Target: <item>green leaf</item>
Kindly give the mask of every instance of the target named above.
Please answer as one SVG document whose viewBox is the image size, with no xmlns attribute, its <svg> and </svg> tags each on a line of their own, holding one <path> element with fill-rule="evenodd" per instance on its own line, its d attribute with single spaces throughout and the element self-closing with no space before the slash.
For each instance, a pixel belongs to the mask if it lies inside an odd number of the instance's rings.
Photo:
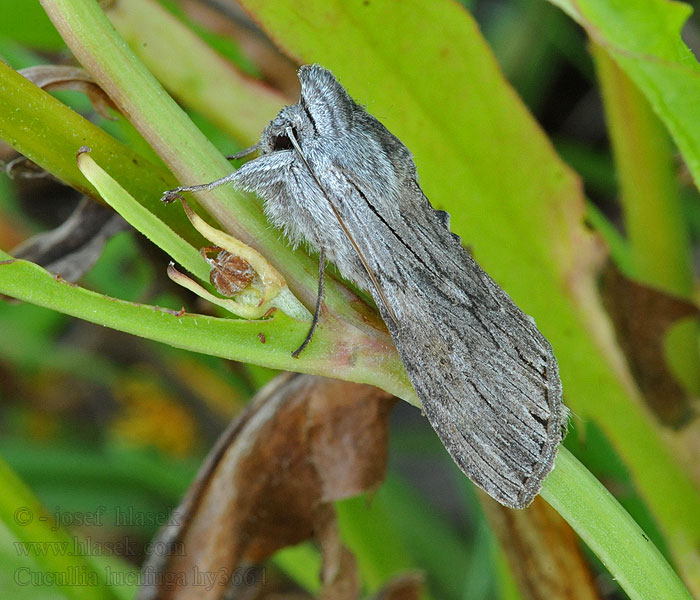
<svg viewBox="0 0 700 600">
<path fill-rule="evenodd" d="M 580 24 L 592 39 L 610 55 L 644 94 L 656 113 L 665 124 L 682 153 L 693 175 L 696 185 L 700 185 L 700 104 L 697 100 L 700 96 L 700 65 L 681 37 L 681 30 L 692 10 L 689 4 L 661 0 L 550 0 Z"/>
<path fill-rule="evenodd" d="M 34 561 L 17 568 L 14 574 L 13 583 L 20 586 L 31 585 L 44 586 L 53 590 L 58 589 L 62 597 L 78 600 L 119 598 L 116 589 L 106 580 L 104 568 L 94 556 L 84 556 L 66 551 L 74 548 L 75 538 L 53 522 L 47 512 L 29 490 L 4 461 L 0 460 L 0 480 L 3 492 L 0 496 L 0 521 L 16 540 L 12 542 L 18 554 L 27 553 Z M 55 585 L 51 579 L 65 578 L 69 583 L 65 585 Z"/>
<path fill-rule="evenodd" d="M 372 503 L 378 502 L 395 530 L 399 532 L 403 543 L 413 559 L 414 564 L 409 563 L 405 566 L 420 567 L 428 573 L 428 583 L 437 598 L 461 598 L 465 588 L 470 590 L 469 598 L 478 598 L 477 589 L 487 589 L 493 582 L 493 573 L 488 564 L 491 559 L 489 553 L 483 554 L 484 546 L 479 546 L 480 540 L 470 536 L 464 539 L 449 525 L 447 517 L 443 516 L 413 488 L 396 474 L 390 472 Z M 476 561 L 475 549 L 483 553 L 477 558 L 484 560 L 477 573 L 474 568 Z M 453 471 L 463 480 L 463 474 L 455 467 Z M 469 575 L 475 576 L 471 581 Z"/>
</svg>

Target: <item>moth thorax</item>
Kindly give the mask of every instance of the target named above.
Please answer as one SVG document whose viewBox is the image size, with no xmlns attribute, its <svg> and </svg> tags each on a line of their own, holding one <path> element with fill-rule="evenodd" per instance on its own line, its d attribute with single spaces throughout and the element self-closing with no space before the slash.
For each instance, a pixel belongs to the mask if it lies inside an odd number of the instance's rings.
<svg viewBox="0 0 700 600">
<path fill-rule="evenodd" d="M 235 295 L 249 286 L 254 280 L 256 273 L 252 266 L 244 259 L 227 251 L 217 247 L 212 247 L 203 249 L 203 253 L 214 252 L 218 252 L 214 258 L 206 258 L 211 266 L 210 277 L 210 282 L 219 293 L 225 297 L 230 297 Z"/>
</svg>

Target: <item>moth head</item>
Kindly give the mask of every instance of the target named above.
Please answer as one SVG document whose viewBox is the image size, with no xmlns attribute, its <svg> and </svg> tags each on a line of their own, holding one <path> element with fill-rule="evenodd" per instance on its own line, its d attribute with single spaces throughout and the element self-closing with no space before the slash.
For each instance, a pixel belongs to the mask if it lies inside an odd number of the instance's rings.
<svg viewBox="0 0 700 600">
<path fill-rule="evenodd" d="M 260 146 L 262 153 L 268 153 L 294 149 L 288 135 L 289 127 L 302 148 L 309 141 L 319 137 L 332 137 L 341 134 L 350 127 L 353 113 L 359 108 L 330 71 L 319 65 L 305 65 L 299 69 L 298 74 L 301 84 L 301 97 L 299 103 L 283 108 L 262 134 Z"/>
<path fill-rule="evenodd" d="M 297 141 L 303 146 L 305 141 L 314 135 L 312 125 L 299 109 L 298 105 L 294 105 L 284 108 L 266 128 L 262 135 L 260 146 L 262 153 L 268 153 L 289 150 L 293 150 L 293 146 L 288 134 L 290 127 Z"/>
</svg>

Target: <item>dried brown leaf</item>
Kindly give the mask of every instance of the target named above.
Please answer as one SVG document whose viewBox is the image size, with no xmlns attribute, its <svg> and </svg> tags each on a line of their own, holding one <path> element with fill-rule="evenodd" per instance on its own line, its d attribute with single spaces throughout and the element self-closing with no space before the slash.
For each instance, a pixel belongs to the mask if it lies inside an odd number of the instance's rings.
<svg viewBox="0 0 700 600">
<path fill-rule="evenodd" d="M 388 582 L 378 593 L 375 597 L 375 600 L 421 600 L 424 583 L 424 576 L 420 573 L 408 573 L 399 576 Z"/>
<path fill-rule="evenodd" d="M 10 252 L 15 258 L 28 260 L 37 263 L 53 273 L 58 273 L 65 281 L 76 282 L 95 264 L 108 240 L 119 232 L 129 228 L 127 223 L 110 209 L 85 197 L 81 201 L 68 219 L 57 228 L 35 235 L 22 243 Z"/>
<path fill-rule="evenodd" d="M 686 300 L 668 294 L 627 278 L 610 265 L 605 271 L 602 282 L 603 299 L 614 324 L 618 341 L 626 356 L 632 372 L 648 404 L 662 423 L 672 426 L 680 426 L 692 415 L 690 400 L 667 366 L 663 345 L 664 337 L 669 328 L 680 319 L 698 315 L 698 308 Z"/>
<path fill-rule="evenodd" d="M 316 531 L 316 538 L 320 546 L 323 559 L 321 578 L 323 585 L 319 596 L 320 600 L 356 600 L 360 593 L 360 583 L 354 556 L 342 543 L 334 509 L 331 504 L 322 504 L 318 507 L 315 527 Z"/>
<path fill-rule="evenodd" d="M 566 522 L 545 502 L 539 497 L 525 510 L 512 510 L 497 503 L 484 493 L 480 493 L 485 513 L 505 552 L 521 593 L 523 600 L 599 600 L 589 568 L 582 554 L 575 534 Z"/>
<path fill-rule="evenodd" d="M 278 549 L 314 538 L 319 542 L 323 555 L 324 598 L 335 600 L 356 597 L 357 584 L 353 558 L 340 544 L 331 501 L 375 488 L 383 479 L 386 465 L 386 431 L 389 412 L 394 400 L 385 393 L 369 386 L 312 376 L 286 374 L 277 378 L 257 394 L 246 413 L 231 424 L 212 451 L 176 513 L 175 522 L 163 530 L 160 540 L 181 551 L 171 556 L 154 556 L 145 568 L 176 581 L 184 576 L 184 583 L 169 589 L 155 585 L 141 588 L 139 599 L 221 598 L 227 588 L 218 584 L 209 591 L 192 585 L 192 574 L 195 567 L 201 573 L 236 573 L 238 569 L 261 563 Z"/>
</svg>

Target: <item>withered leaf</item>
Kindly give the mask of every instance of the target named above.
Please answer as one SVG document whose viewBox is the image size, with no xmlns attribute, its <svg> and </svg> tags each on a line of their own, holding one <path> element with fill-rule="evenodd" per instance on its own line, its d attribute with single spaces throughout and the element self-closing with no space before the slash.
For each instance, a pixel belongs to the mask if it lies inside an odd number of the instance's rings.
<svg viewBox="0 0 700 600">
<path fill-rule="evenodd" d="M 393 579 L 383 586 L 383 587 L 375 597 L 376 600 L 420 600 L 423 591 L 424 579 L 422 573 L 409 573 L 399 576 Z"/>
<path fill-rule="evenodd" d="M 95 264 L 102 252 L 103 247 L 109 239 L 121 231 L 128 229 L 129 225 L 117 214 L 108 208 L 84 197 L 67 220 L 55 229 L 40 233 L 26 240 L 10 252 L 15 258 L 28 260 L 37 263 L 51 272 L 60 274 L 63 279 L 70 282 L 76 282 Z"/>
<path fill-rule="evenodd" d="M 686 300 L 668 294 L 625 277 L 610 264 L 604 273 L 602 281 L 602 294 L 605 305 L 614 323 L 618 341 L 627 358 L 631 370 L 649 406 L 661 422 L 670 426 L 679 426 L 686 422 L 692 413 L 690 400 L 667 366 L 663 346 L 665 334 L 674 323 L 681 319 L 698 315 L 698 308 Z"/>
<path fill-rule="evenodd" d="M 310 539 L 316 539 L 323 553 L 322 581 L 324 585 L 321 597 L 330 600 L 351 600 L 357 597 L 358 585 L 353 556 L 340 544 L 332 501 L 374 489 L 383 481 L 386 465 L 387 421 L 394 399 L 374 387 L 307 375 L 284 374 L 275 379 L 256 395 L 247 411 L 230 425 L 209 455 L 171 523 L 160 534 L 160 542 L 179 550 L 170 555 L 152 556 L 143 569 L 163 575 L 155 583 L 141 587 L 139 599 L 221 598 L 227 590 L 224 580 L 209 591 L 193 584 L 192 575 L 195 569 L 200 573 L 236 573 L 237 569 L 259 564 L 279 549 Z M 157 582 L 167 580 L 183 582 L 168 589 Z"/>
<path fill-rule="evenodd" d="M 0 166 L 4 171 L 6 175 L 12 179 L 18 178 L 25 179 L 34 179 L 53 178 L 53 175 L 26 157 L 19 156 L 7 162 L 0 161 Z"/>
</svg>

